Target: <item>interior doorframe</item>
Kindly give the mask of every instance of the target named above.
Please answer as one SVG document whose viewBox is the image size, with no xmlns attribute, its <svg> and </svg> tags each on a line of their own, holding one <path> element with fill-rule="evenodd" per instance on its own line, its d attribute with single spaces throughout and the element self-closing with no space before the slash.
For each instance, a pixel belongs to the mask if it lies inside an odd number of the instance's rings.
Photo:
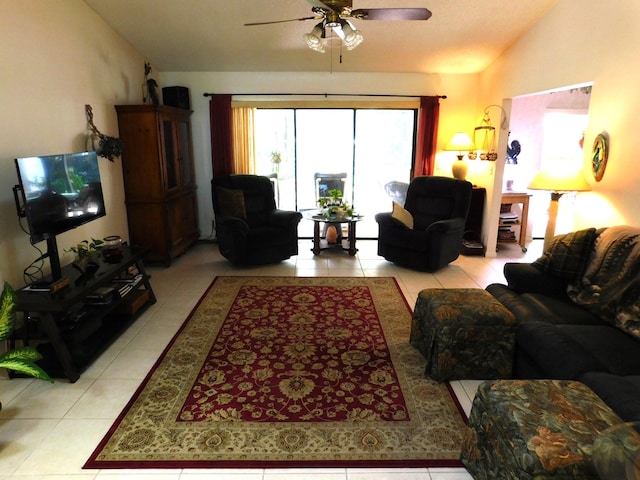
<svg viewBox="0 0 640 480">
<path fill-rule="evenodd" d="M 506 155 L 508 144 L 512 103 L 512 98 L 503 99 L 501 106 L 504 112 L 506 129 L 498 128 L 498 143 L 497 148 L 498 156 L 497 160 L 492 163 L 495 169 L 493 177 L 493 184 L 487 192 L 487 197 L 483 219 L 483 226 L 482 231 L 486 233 L 482 243 L 486 246 L 486 251 L 485 256 L 493 258 L 497 256 L 497 239 L 498 233 L 500 208 L 502 197 L 502 189 L 506 160 Z M 501 127 L 504 122 L 500 122 Z"/>
</svg>

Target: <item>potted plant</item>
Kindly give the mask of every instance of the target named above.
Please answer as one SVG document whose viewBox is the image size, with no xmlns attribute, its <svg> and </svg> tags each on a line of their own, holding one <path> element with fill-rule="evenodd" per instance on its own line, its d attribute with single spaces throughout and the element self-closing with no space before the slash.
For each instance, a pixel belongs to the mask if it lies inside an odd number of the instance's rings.
<svg viewBox="0 0 640 480">
<path fill-rule="evenodd" d="M 39 366 L 35 362 L 43 358 L 33 347 L 25 347 L 8 350 L 0 356 L 0 368 L 3 368 L 43 380 L 53 381 L 49 375 Z M 15 311 L 17 300 L 15 292 L 7 282 L 4 282 L 3 290 L 0 299 L 0 341 L 7 341 L 11 335 L 15 327 Z M 0 411 L 2 406 L 0 402 Z"/>
<path fill-rule="evenodd" d="M 85 109 L 90 131 L 87 148 L 95 150 L 97 155 L 107 159 L 112 162 L 116 158 L 121 156 L 124 150 L 124 144 L 122 140 L 118 138 L 105 135 L 98 130 L 93 121 L 93 114 L 91 105 L 86 104 Z"/>
<path fill-rule="evenodd" d="M 74 260 L 73 265 L 81 271 L 85 272 L 88 266 L 96 263 L 104 245 L 104 241 L 102 240 L 92 238 L 90 242 L 88 240 L 84 240 L 64 251 L 67 252 L 73 252 L 76 256 Z"/>
<path fill-rule="evenodd" d="M 279 171 L 280 164 L 282 160 L 280 151 L 271 151 L 271 156 L 272 168 L 273 172 L 277 174 Z"/>
<path fill-rule="evenodd" d="M 328 191 L 329 197 L 322 197 L 317 201 L 322 211 L 322 215 L 328 219 L 334 218 L 341 219 L 354 215 L 354 208 L 347 203 L 343 201 L 343 194 L 341 190 L 337 189 L 332 189 Z"/>
</svg>

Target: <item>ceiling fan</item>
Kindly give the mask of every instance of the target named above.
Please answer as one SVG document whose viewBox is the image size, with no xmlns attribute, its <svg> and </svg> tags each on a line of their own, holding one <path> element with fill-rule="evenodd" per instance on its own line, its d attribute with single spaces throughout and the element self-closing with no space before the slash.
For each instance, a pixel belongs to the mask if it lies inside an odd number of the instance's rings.
<svg viewBox="0 0 640 480">
<path fill-rule="evenodd" d="M 347 49 L 351 50 L 361 44 L 364 38 L 362 34 L 349 19 L 364 20 L 428 20 L 432 14 L 427 8 L 390 8 L 352 9 L 352 0 L 306 0 L 312 7 L 313 16 L 291 19 L 248 23 L 244 26 L 264 25 L 299 21 L 320 20 L 310 33 L 304 35 L 307 45 L 312 49 L 319 52 L 324 52 L 325 48 L 321 39 L 327 38 L 327 32 L 333 31 L 342 41 Z"/>
</svg>

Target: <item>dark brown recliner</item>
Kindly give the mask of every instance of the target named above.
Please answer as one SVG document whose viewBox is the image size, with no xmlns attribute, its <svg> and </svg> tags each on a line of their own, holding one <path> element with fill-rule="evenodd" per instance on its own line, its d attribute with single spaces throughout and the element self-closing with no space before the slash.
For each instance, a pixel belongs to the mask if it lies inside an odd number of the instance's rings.
<svg viewBox="0 0 640 480">
<path fill-rule="evenodd" d="M 303 216 L 298 212 L 280 210 L 276 208 L 273 185 L 268 177 L 253 175 L 236 174 L 212 178 L 212 197 L 215 219 L 217 241 L 221 254 L 233 264 L 244 265 L 257 265 L 281 262 L 298 253 L 298 241 L 297 226 Z"/>
<path fill-rule="evenodd" d="M 390 212 L 376 214 L 375 219 L 379 225 L 378 254 L 388 260 L 421 271 L 435 271 L 442 268 L 458 258 L 461 248 L 466 219 L 471 202 L 472 186 L 470 182 L 447 177 L 421 176 L 413 179 L 408 188 L 404 208 L 413 216 L 414 228 L 410 229 L 394 218 Z"/>
</svg>

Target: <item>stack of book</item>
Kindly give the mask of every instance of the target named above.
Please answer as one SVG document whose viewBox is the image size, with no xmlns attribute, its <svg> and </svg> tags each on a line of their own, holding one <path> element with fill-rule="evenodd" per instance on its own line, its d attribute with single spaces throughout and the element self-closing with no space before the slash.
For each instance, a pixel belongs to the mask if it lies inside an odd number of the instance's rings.
<svg viewBox="0 0 640 480">
<path fill-rule="evenodd" d="M 118 291 L 120 298 L 123 298 L 141 282 L 143 278 L 143 274 L 138 274 L 134 275 L 129 275 L 113 280 L 113 287 Z"/>
<path fill-rule="evenodd" d="M 515 233 L 509 225 L 514 224 L 512 225 L 518 224 L 519 220 L 518 214 L 509 210 L 503 210 L 500 214 L 500 226 L 498 232 L 498 241 L 515 241 L 516 237 Z"/>
<path fill-rule="evenodd" d="M 501 212 L 500 215 L 500 222 L 504 224 L 517 224 L 519 218 L 517 213 L 509 211 L 510 212 Z"/>
<path fill-rule="evenodd" d="M 114 300 L 117 294 L 117 290 L 111 287 L 100 287 L 95 290 L 90 294 L 85 297 L 85 302 L 91 304 L 102 305 L 107 304 Z"/>
<path fill-rule="evenodd" d="M 516 239 L 515 232 L 510 229 L 512 228 L 508 227 L 499 227 L 498 236 L 498 240 L 501 241 L 515 241 Z"/>
</svg>

